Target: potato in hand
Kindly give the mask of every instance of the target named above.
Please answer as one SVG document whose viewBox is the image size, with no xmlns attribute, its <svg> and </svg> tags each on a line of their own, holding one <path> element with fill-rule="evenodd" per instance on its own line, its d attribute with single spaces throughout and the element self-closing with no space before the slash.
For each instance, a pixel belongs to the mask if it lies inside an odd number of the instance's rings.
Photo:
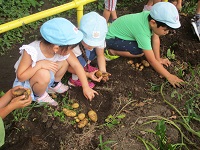
<svg viewBox="0 0 200 150">
<path fill-rule="evenodd" d="M 14 97 L 22 96 L 20 95 L 25 95 L 25 96 L 24 100 L 28 99 L 29 95 L 30 97 L 31 91 L 30 89 L 18 89 L 14 91 L 11 93 L 15 96 Z"/>
</svg>

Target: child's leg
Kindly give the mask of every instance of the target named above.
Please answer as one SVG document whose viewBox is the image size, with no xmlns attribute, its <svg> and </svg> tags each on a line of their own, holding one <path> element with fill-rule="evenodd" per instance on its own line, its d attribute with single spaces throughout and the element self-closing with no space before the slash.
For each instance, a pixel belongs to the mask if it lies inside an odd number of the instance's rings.
<svg viewBox="0 0 200 150">
<path fill-rule="evenodd" d="M 32 90 L 33 91 L 35 95 L 40 96 L 42 96 L 45 92 L 47 88 L 50 81 L 50 74 L 49 70 L 43 69 L 41 69 L 37 71 L 34 76 L 30 79 L 30 83 Z"/>
<path fill-rule="evenodd" d="M 117 19 L 117 15 L 116 10 L 115 10 L 111 12 L 112 20 L 113 21 Z"/>
<path fill-rule="evenodd" d="M 155 4 L 159 2 L 161 2 L 161 0 L 153 0 L 153 4 Z"/>
<path fill-rule="evenodd" d="M 115 55 L 125 57 L 129 57 L 133 58 L 135 57 L 139 57 L 143 56 L 143 52 L 142 49 L 139 48 L 137 42 L 135 41 L 128 41 L 116 38 L 114 39 L 110 39 L 106 40 L 107 46 L 109 50 L 109 52 L 111 55 Z"/>
<path fill-rule="evenodd" d="M 104 8 L 103 17 L 106 19 L 107 23 L 110 17 L 111 12 L 109 10 L 105 9 Z"/>
<path fill-rule="evenodd" d="M 55 74 L 55 82 L 60 82 L 67 70 L 69 66 L 68 62 L 65 60 L 63 61 L 61 61 L 57 62 L 58 66 L 58 70 Z"/>
</svg>

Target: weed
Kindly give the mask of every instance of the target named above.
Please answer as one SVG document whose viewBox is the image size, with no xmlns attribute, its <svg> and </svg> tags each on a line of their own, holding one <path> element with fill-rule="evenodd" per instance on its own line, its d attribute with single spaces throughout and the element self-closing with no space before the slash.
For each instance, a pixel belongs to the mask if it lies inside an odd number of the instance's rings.
<svg viewBox="0 0 200 150">
<path fill-rule="evenodd" d="M 111 128 L 119 124 L 120 124 L 121 118 L 122 120 L 125 116 L 125 114 L 121 114 L 116 116 L 110 115 L 105 119 L 105 123 L 106 122 L 104 125 L 110 128 Z"/>
<path fill-rule="evenodd" d="M 170 60 L 175 60 L 175 56 L 174 51 L 173 51 L 169 48 L 167 51 L 167 58 Z"/>
<path fill-rule="evenodd" d="M 102 135 L 100 135 L 99 138 L 100 144 L 99 142 L 98 147 L 102 150 L 110 150 L 112 149 L 107 146 L 107 145 L 113 143 L 117 141 L 107 141 L 103 142 Z"/>
</svg>

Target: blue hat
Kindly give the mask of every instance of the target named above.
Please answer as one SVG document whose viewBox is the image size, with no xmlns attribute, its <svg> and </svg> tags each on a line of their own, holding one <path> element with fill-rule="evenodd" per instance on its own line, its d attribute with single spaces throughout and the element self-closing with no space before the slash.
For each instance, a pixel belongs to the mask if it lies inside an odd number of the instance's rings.
<svg viewBox="0 0 200 150">
<path fill-rule="evenodd" d="M 104 17 L 100 16 L 98 13 L 94 12 L 92 12 L 85 14 L 81 19 L 80 23 L 80 27 L 79 29 L 83 34 L 83 40 L 87 45 L 92 46 L 99 46 L 104 45 L 105 41 L 106 34 L 108 29 L 107 28 L 107 23 Z"/>
<path fill-rule="evenodd" d="M 175 29 L 180 27 L 181 25 L 179 19 L 179 14 L 176 8 L 172 3 L 168 2 L 159 2 L 155 4 L 154 4 L 151 10 L 150 11 L 150 16 L 157 21 L 164 23 L 170 27 Z"/>
<path fill-rule="evenodd" d="M 78 43 L 82 40 L 83 36 L 83 34 L 68 20 L 64 18 L 54 18 L 46 22 L 41 26 L 40 31 L 41 34 L 44 39 L 49 42 L 53 44 L 61 46 L 77 44 Z"/>
</svg>

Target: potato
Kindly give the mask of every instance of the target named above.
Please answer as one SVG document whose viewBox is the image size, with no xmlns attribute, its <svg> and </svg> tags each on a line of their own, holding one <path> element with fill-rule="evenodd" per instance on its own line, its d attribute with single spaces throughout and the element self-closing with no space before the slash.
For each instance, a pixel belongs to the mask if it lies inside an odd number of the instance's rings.
<svg viewBox="0 0 200 150">
<path fill-rule="evenodd" d="M 97 78 L 104 77 L 108 77 L 109 75 L 109 73 L 102 73 L 99 69 L 95 74 L 95 75 Z"/>
<path fill-rule="evenodd" d="M 135 63 L 135 67 L 138 68 L 139 68 L 140 64 L 139 63 Z"/>
<path fill-rule="evenodd" d="M 88 114 L 89 118 L 93 121 L 96 122 L 98 118 L 97 119 L 97 115 L 95 111 L 91 110 L 88 112 Z"/>
<path fill-rule="evenodd" d="M 99 69 L 95 74 L 96 77 L 99 78 L 102 76 L 102 73 Z"/>
<path fill-rule="evenodd" d="M 73 108 L 75 109 L 79 107 L 79 104 L 77 103 L 73 103 L 72 105 L 72 109 Z"/>
<path fill-rule="evenodd" d="M 86 126 L 88 124 L 88 120 L 89 119 L 85 118 L 78 123 L 78 128 L 82 128 Z"/>
<path fill-rule="evenodd" d="M 129 60 L 127 63 L 131 65 L 134 63 L 133 60 Z"/>
<path fill-rule="evenodd" d="M 146 60 L 142 60 L 142 64 L 146 67 L 149 67 L 150 65 Z"/>
<path fill-rule="evenodd" d="M 145 68 L 144 67 L 142 64 L 139 68 L 139 71 L 141 71 Z"/>
<path fill-rule="evenodd" d="M 79 115 L 78 113 L 78 118 L 79 120 L 83 120 L 85 118 L 85 114 L 84 113 L 80 113 Z"/>
<path fill-rule="evenodd" d="M 66 116 L 71 117 L 75 117 L 76 116 L 76 112 L 75 111 L 64 108 L 63 107 L 63 112 L 64 112 Z"/>
<path fill-rule="evenodd" d="M 18 89 L 14 91 L 13 91 L 12 95 L 13 93 L 14 97 L 22 96 L 20 95 L 25 95 L 24 101 L 26 99 L 28 99 L 29 95 L 30 97 L 31 91 L 30 89 Z"/>
<path fill-rule="evenodd" d="M 77 119 L 74 120 L 77 122 L 77 123 L 81 121 L 77 118 Z"/>
</svg>

